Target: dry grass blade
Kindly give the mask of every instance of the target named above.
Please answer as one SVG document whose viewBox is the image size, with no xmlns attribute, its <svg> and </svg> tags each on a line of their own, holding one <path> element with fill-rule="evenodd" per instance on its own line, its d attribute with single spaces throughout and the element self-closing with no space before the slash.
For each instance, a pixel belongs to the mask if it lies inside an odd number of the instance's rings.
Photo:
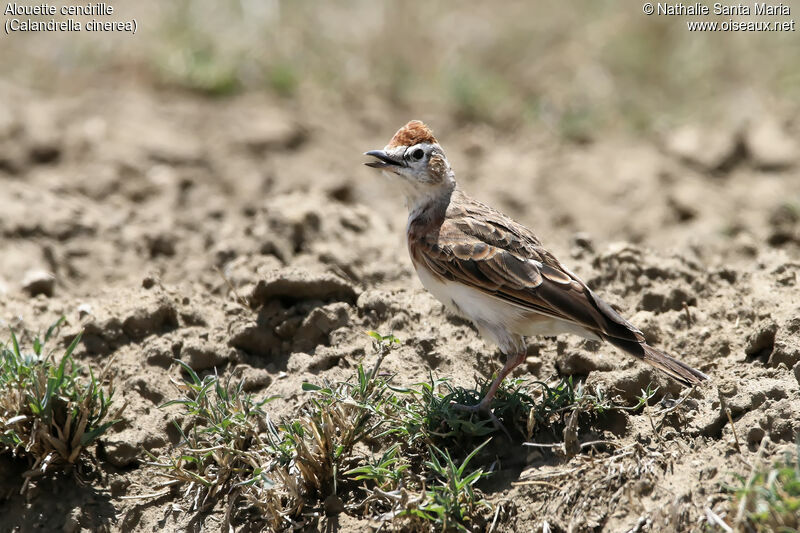
<svg viewBox="0 0 800 533">
<path fill-rule="evenodd" d="M 705 513 L 709 524 L 720 528 L 726 533 L 733 533 L 733 529 L 717 514 L 710 508 L 706 506 Z"/>
</svg>

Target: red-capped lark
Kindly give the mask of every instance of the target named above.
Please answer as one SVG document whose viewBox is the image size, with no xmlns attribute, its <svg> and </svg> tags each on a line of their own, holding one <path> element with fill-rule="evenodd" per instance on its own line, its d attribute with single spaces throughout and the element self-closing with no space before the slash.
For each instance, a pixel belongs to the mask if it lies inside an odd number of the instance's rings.
<svg viewBox="0 0 800 533">
<path fill-rule="evenodd" d="M 588 339 L 607 341 L 627 353 L 650 364 L 688 387 L 709 379 L 705 374 L 647 344 L 643 334 L 601 299 L 544 247 L 533 232 L 496 210 L 472 199 L 457 186 L 454 173 L 443 150 L 428 127 L 420 121 L 411 121 L 399 130 L 384 149 L 365 152 L 376 159 L 365 165 L 381 170 L 400 184 L 405 195 L 409 213 L 406 234 L 410 257 L 421 282 L 448 310 L 473 322 L 483 337 L 495 342 L 506 356 L 506 362 L 479 404 L 466 409 L 483 411 L 491 415 L 490 403 L 503 379 L 527 358 L 524 336 L 576 334 Z"/>
</svg>

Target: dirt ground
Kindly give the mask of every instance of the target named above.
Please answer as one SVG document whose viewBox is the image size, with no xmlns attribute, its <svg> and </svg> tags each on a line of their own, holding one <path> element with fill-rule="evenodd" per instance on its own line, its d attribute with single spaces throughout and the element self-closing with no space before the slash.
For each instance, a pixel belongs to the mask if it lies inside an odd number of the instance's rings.
<svg viewBox="0 0 800 533">
<path fill-rule="evenodd" d="M 274 419 L 291 414 L 307 396 L 300 383 L 342 379 L 371 352 L 366 330 L 395 334 L 403 343 L 383 363 L 400 384 L 417 383 L 432 373 L 468 387 L 501 366 L 500 354 L 463 321 L 448 317 L 439 303 L 422 288 L 411 269 L 404 242 L 405 210 L 400 193 L 363 165 L 363 151 L 382 147 L 398 127 L 414 117 L 431 124 L 466 191 L 534 228 L 553 252 L 643 331 L 653 343 L 713 377 L 655 429 L 648 410 L 620 415 L 598 434 L 629 454 L 581 453 L 571 459 L 517 442 L 502 452 L 498 472 L 481 486 L 489 501 L 502 508 L 495 531 L 541 531 L 545 521 L 553 531 L 704 531 L 708 509 L 724 518 L 735 512 L 722 485 L 791 449 L 800 427 L 800 290 L 800 152 L 797 126 L 766 114 L 741 123 L 693 124 L 658 135 L 600 137 L 584 142 L 568 142 L 541 131 L 505 133 L 488 126 L 465 126 L 447 116 L 408 116 L 401 110 L 367 101 L 358 112 L 291 103 L 257 94 L 214 99 L 129 84 L 59 97 L 0 82 L 0 326 L 35 334 L 65 314 L 61 343 L 84 331 L 76 356 L 79 362 L 97 369 L 113 358 L 118 404 L 127 403 L 124 420 L 89 451 L 95 466 L 79 479 L 67 474 L 40 481 L 20 496 L 18 475 L 27 465 L 0 457 L 0 531 L 97 531 L 214 530 L 220 527 L 224 508 L 197 517 L 177 494 L 148 499 L 158 480 L 140 451 L 163 452 L 179 442 L 171 423 L 178 409 L 157 407 L 176 394 L 170 381 L 183 379 L 173 357 L 197 369 L 245 379 L 249 392 L 281 397 L 267 406 Z M 656 400 L 679 394 L 675 384 L 610 347 L 566 338 L 532 340 L 529 359 L 516 374 L 550 382 L 565 374 L 612 391 L 631 404 L 650 382 L 660 387 Z M 369 525 L 345 515 L 315 524 L 329 531 L 359 532 Z M 252 311 L 239 306 L 221 271 L 239 293 L 258 302 Z M 738 449 L 719 397 L 725 398 L 742 449 Z"/>
</svg>

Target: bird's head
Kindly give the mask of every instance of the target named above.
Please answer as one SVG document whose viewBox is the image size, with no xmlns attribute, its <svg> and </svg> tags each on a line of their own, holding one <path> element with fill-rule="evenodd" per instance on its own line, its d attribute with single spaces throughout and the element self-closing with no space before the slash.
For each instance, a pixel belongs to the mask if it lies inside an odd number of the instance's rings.
<svg viewBox="0 0 800 533">
<path fill-rule="evenodd" d="M 412 120 L 398 130 L 384 149 L 368 151 L 364 154 L 373 157 L 377 160 L 364 163 L 368 166 L 379 169 L 391 177 L 398 177 L 403 187 L 410 206 L 425 198 L 451 191 L 455 186 L 454 174 L 442 149 L 428 127 L 420 121 Z"/>
</svg>

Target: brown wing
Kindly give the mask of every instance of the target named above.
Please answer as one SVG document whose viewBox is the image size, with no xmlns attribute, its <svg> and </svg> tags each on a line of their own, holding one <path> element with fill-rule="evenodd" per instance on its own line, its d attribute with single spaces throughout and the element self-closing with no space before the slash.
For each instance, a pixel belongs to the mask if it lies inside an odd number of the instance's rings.
<svg viewBox="0 0 800 533">
<path fill-rule="evenodd" d="M 410 234 L 412 252 L 415 261 L 424 263 L 429 269 L 443 279 L 459 282 L 525 309 L 577 324 L 604 337 L 612 337 L 628 341 L 644 342 L 644 335 L 600 299 L 576 276 L 562 266 L 555 257 L 544 249 L 539 241 L 529 230 L 489 207 L 474 201 L 461 194 L 448 206 L 447 215 L 437 227 Z"/>
<path fill-rule="evenodd" d="M 459 282 L 525 309 L 582 326 L 630 354 L 652 365 L 688 386 L 710 379 L 705 374 L 648 345 L 642 333 L 590 290 L 578 277 L 562 266 L 556 258 L 542 247 L 540 242 L 529 230 L 493 209 L 472 200 L 456 189 L 446 209 L 412 222 L 409 228 L 409 247 L 415 262 L 424 266 L 443 279 Z"/>
</svg>

